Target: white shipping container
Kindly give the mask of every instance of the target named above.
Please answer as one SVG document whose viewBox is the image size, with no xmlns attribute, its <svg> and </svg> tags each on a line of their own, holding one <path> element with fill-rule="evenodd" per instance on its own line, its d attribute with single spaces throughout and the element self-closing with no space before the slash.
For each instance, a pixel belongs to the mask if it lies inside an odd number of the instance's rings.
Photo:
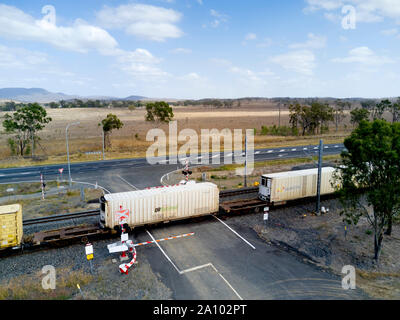
<svg viewBox="0 0 400 320">
<path fill-rule="evenodd" d="M 186 185 L 152 188 L 150 189 L 123 193 L 111 194 L 104 195 L 105 202 L 101 208 L 105 210 L 101 214 L 108 229 L 120 225 L 117 214 L 121 207 L 124 210 L 129 210 L 129 217 L 127 223 L 130 227 L 134 227 L 163 222 L 191 218 L 216 213 L 219 211 L 219 191 L 217 185 L 210 183 L 190 183 Z"/>
<path fill-rule="evenodd" d="M 317 192 L 317 187 L 318 169 L 310 169 L 306 170 L 301 170 L 262 175 L 262 182 L 260 186 L 260 197 L 264 200 L 274 203 L 316 196 Z M 336 168 L 327 167 L 322 168 L 321 185 L 321 195 L 330 194 L 335 192 L 335 188 L 330 184 L 334 181 L 333 174 Z"/>
</svg>

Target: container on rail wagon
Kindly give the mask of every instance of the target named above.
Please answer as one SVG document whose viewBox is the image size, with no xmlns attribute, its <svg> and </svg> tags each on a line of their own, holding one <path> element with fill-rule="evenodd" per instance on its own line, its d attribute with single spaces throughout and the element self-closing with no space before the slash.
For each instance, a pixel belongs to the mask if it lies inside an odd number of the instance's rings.
<svg viewBox="0 0 400 320">
<path fill-rule="evenodd" d="M 22 241 L 23 233 L 22 207 L 20 204 L 19 204 L 14 204 L 12 205 L 0 206 L 0 249 L 11 247 L 15 247 L 20 245 Z"/>
<path fill-rule="evenodd" d="M 263 175 L 262 178 L 259 190 L 259 199 L 272 203 L 277 203 L 315 196 L 317 193 L 317 189 L 318 169 L 310 169 L 306 170 L 302 170 L 268 174 Z M 332 167 L 322 168 L 321 187 L 321 195 L 331 194 L 335 192 L 335 188 L 332 186 L 333 178 L 333 174 L 336 169 Z"/>
<path fill-rule="evenodd" d="M 100 200 L 101 206 L 101 222 L 107 228 L 113 228 L 119 225 L 117 214 L 121 206 L 123 210 L 129 210 L 129 217 L 127 223 L 130 227 L 134 227 L 163 222 L 186 219 L 216 213 L 219 211 L 219 190 L 216 184 L 208 183 L 190 183 L 185 185 L 169 186 L 130 192 L 104 195 Z"/>
</svg>

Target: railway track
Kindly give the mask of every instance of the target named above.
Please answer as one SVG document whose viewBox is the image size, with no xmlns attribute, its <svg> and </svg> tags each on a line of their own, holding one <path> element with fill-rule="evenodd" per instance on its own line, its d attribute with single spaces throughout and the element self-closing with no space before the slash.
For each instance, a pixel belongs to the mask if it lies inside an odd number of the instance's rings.
<svg viewBox="0 0 400 320">
<path fill-rule="evenodd" d="M 39 225 L 51 222 L 57 222 L 70 220 L 88 217 L 92 217 L 99 216 L 100 214 L 100 210 L 92 210 L 90 211 L 64 214 L 60 215 L 56 215 L 47 217 L 30 219 L 26 220 L 23 221 L 23 226 Z"/>
<path fill-rule="evenodd" d="M 235 196 L 247 194 L 257 193 L 259 189 L 258 187 L 252 187 L 248 188 L 244 188 L 235 190 L 230 190 L 220 191 L 219 196 L 220 194 L 220 198 L 234 197 Z"/>
</svg>

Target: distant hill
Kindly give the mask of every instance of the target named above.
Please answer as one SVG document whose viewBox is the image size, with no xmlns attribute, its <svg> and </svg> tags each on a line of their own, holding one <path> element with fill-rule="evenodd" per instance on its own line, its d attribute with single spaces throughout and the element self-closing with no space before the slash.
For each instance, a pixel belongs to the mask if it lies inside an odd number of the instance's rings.
<svg viewBox="0 0 400 320">
<path fill-rule="evenodd" d="M 4 88 L 0 90 L 0 100 L 9 100 L 18 101 L 26 103 L 30 103 L 35 102 L 42 103 L 57 102 L 61 100 L 65 100 L 66 101 L 75 99 L 88 100 L 98 100 L 107 101 L 118 100 L 135 101 L 148 99 L 145 97 L 133 95 L 126 98 L 122 98 L 105 96 L 90 96 L 86 97 L 75 95 L 69 95 L 62 93 L 53 93 L 41 88 Z"/>
<path fill-rule="evenodd" d="M 122 99 L 124 100 L 129 101 L 137 101 L 144 100 L 148 99 L 148 98 L 141 96 L 137 96 L 134 95 L 130 96 L 126 98 Z"/>
<path fill-rule="evenodd" d="M 19 101 L 27 103 L 30 102 L 34 102 L 45 103 L 55 101 L 71 99 L 77 98 L 78 96 L 67 95 L 62 93 L 53 93 L 41 88 L 4 88 L 0 90 L 0 99 Z"/>
</svg>

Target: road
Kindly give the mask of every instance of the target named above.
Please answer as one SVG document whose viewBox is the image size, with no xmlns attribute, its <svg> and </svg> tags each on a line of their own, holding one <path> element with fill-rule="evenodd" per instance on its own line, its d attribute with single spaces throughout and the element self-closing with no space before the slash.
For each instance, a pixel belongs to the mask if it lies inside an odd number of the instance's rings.
<svg viewBox="0 0 400 320">
<path fill-rule="evenodd" d="M 289 253 L 272 247 L 259 238 L 248 221 L 259 218 L 256 214 L 229 218 L 224 221 L 211 216 L 191 221 L 185 221 L 146 229 L 142 228 L 135 231 L 133 239 L 136 243 L 194 232 L 195 236 L 144 247 L 138 249 L 138 257 L 145 255 L 154 273 L 159 275 L 164 284 L 172 290 L 174 299 L 204 300 L 295 299 L 362 299 L 366 297 L 363 293 L 357 290 L 346 291 L 342 289 L 340 277 L 327 273 Z M 183 166 L 168 163 L 150 166 L 145 159 L 130 159 L 71 164 L 72 180 L 101 185 L 109 192 L 123 192 L 159 185 L 161 176 Z M 44 173 L 48 180 L 57 178 L 59 168 L 64 167 L 64 179 L 68 174 L 65 164 L 40 167 L 1 169 L 0 174 L 0 183 L 7 183 L 38 180 L 39 173 Z M 256 150 L 255 161 L 304 157 L 306 152 L 313 155 L 318 152 L 318 146 L 303 146 L 298 147 Z M 338 154 L 344 149 L 343 144 L 325 145 L 325 155 Z M 217 159 L 215 155 L 207 155 L 208 159 Z"/>
<path fill-rule="evenodd" d="M 96 184 L 96 182 L 111 192 L 118 192 L 132 190 L 130 185 L 126 184 L 120 177 L 129 177 L 133 182 L 131 184 L 140 189 L 152 186 L 156 186 L 160 184 L 160 177 L 164 174 L 182 167 L 181 162 L 187 159 L 185 156 L 180 156 L 178 161 L 172 162 L 168 159 L 157 158 L 160 164 L 153 165 L 149 164 L 146 158 L 115 160 L 79 163 L 71 163 L 71 175 L 73 180 Z M 58 170 L 63 168 L 63 179 L 68 179 L 68 168 L 67 164 L 1 169 L 0 170 L 0 183 L 13 183 L 25 181 L 40 181 L 40 173 L 44 174 L 46 180 L 56 180 L 60 175 Z M 318 152 L 318 146 L 299 146 L 292 147 L 269 149 L 261 149 L 255 150 L 254 157 L 254 161 L 258 161 L 306 157 L 311 155 L 315 156 Z M 192 156 L 189 160 L 192 165 L 198 163 L 206 161 L 212 163 L 219 160 L 222 163 L 230 163 L 235 162 L 234 156 L 230 153 L 222 154 L 209 154 Z M 324 146 L 324 155 L 328 155 L 339 154 L 345 147 L 341 144 L 329 144 Z M 244 157 L 244 153 L 242 153 L 242 160 Z"/>
</svg>

